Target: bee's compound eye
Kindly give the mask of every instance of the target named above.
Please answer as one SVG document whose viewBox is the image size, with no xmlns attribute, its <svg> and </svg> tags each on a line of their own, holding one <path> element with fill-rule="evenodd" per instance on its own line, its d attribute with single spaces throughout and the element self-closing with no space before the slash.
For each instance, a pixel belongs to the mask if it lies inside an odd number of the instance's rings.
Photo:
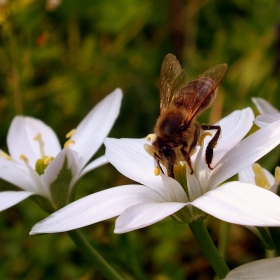
<svg viewBox="0 0 280 280">
<path fill-rule="evenodd" d="M 175 161 L 175 153 L 173 149 L 170 145 L 166 144 L 164 145 L 162 145 L 161 150 L 161 154 L 164 155 L 164 156 L 169 162 L 170 163 Z"/>
</svg>

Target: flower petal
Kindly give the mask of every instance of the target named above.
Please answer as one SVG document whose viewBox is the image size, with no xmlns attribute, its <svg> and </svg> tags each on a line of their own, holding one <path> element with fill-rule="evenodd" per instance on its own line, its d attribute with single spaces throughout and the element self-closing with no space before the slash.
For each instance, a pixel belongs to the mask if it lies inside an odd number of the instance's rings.
<svg viewBox="0 0 280 280">
<path fill-rule="evenodd" d="M 252 165 L 251 165 L 246 168 L 240 171 L 238 174 L 239 181 L 246 182 L 253 184 L 256 184 L 255 179 L 255 175 L 252 168 Z M 267 170 L 263 168 L 262 168 L 271 186 L 274 184 L 274 178 L 272 174 Z"/>
<path fill-rule="evenodd" d="M 272 192 L 248 183 L 238 182 L 229 182 L 213 190 L 206 193 L 201 197 L 191 203 L 193 205 L 211 215 L 227 222 L 248 226 L 280 226 L 280 198 Z"/>
<path fill-rule="evenodd" d="M 27 191 L 38 193 L 38 189 L 36 184 L 35 182 L 30 175 L 29 170 L 27 169 L 21 168 L 21 166 L 25 167 L 24 163 L 20 164 L 18 163 L 12 159 L 11 160 L 4 158 L 0 156 L 0 178 L 26 191 Z"/>
<path fill-rule="evenodd" d="M 264 127 L 260 129 L 243 140 L 228 152 L 217 164 L 212 172 L 209 182 L 210 189 L 215 187 L 225 180 L 236 174 L 241 170 L 254 163 L 255 162 L 274 148 L 280 143 L 280 120 Z"/>
<path fill-rule="evenodd" d="M 35 225 L 30 232 L 31 235 L 41 233 L 50 233 L 67 231 L 82 227 L 104 220 L 120 215 L 127 208 L 140 203 L 156 201 L 164 201 L 161 195 L 146 186 L 138 185 L 127 185 L 125 186 L 121 186 L 105 190 L 85 197 L 66 206 Z"/>
<path fill-rule="evenodd" d="M 44 144 L 44 151 L 47 156 L 51 156 L 55 157 L 61 149 L 58 139 L 56 135 L 52 129 L 40 120 L 30 117 L 16 116 L 13 120 L 9 129 L 7 139 L 7 143 L 9 152 L 12 158 L 17 161 L 20 161 L 19 156 L 23 154 L 27 157 L 31 166 L 35 169 L 35 164 L 38 159 L 42 157 L 42 155 L 40 151 L 39 144 L 34 141 L 34 137 L 40 133 L 42 137 Z"/>
<path fill-rule="evenodd" d="M 254 103 L 258 110 L 261 114 L 270 114 L 279 113 L 279 111 L 268 102 L 264 99 L 262 98 L 252 98 L 253 103 Z"/>
<path fill-rule="evenodd" d="M 106 149 L 105 154 L 111 164 L 121 173 L 125 176 L 133 180 L 149 187 L 155 189 L 160 192 L 163 187 L 162 180 L 161 176 L 155 176 L 154 171 L 155 167 L 155 163 L 153 158 L 145 151 L 144 146 L 147 142 L 147 139 L 128 139 L 124 138 L 122 139 L 106 138 L 104 142 Z"/>
<path fill-rule="evenodd" d="M 35 193 L 31 192 L 25 191 L 2 191 L 4 192 L 0 192 L 0 211 L 2 211 L 13 206 L 22 201 Z"/>
<path fill-rule="evenodd" d="M 102 156 L 94 160 L 87 165 L 86 166 L 80 173 L 77 179 L 78 179 L 90 171 L 103 165 L 108 163 L 109 162 L 105 155 L 103 156 Z"/>
<path fill-rule="evenodd" d="M 157 222 L 169 216 L 184 207 L 188 203 L 160 202 L 156 202 L 150 203 L 144 203 L 132 206 L 128 208 L 120 215 L 116 221 L 116 224 L 114 232 L 117 233 L 123 233 L 148 226 Z"/>
<path fill-rule="evenodd" d="M 266 279 L 273 280 L 277 280 L 279 279 L 280 271 L 280 257 L 274 257 L 276 258 L 264 259 L 256 261 L 240 266 L 236 268 L 231 271 L 226 275 L 225 280 L 234 280 L 238 279 L 243 280 L 241 279 L 248 280 L 257 279 L 261 280 Z"/>
<path fill-rule="evenodd" d="M 82 121 L 78 126 L 75 133 L 71 138 L 71 139 L 75 141 L 75 144 L 68 146 L 72 149 L 78 152 L 79 156 L 82 157 L 82 167 L 84 166 L 99 148 L 110 131 L 119 113 L 121 102 L 122 96 L 122 92 L 120 89 L 116 89 L 94 107 Z"/>
<path fill-rule="evenodd" d="M 63 149 L 50 163 L 49 166 L 45 169 L 45 173 L 44 174 L 40 176 L 41 180 L 46 188 L 47 189 L 49 189 L 50 185 L 57 179 L 61 171 L 64 167 L 65 161 L 67 158 L 67 165 L 66 169 L 70 170 L 71 171 L 72 179 L 70 182 L 69 180 L 69 187 L 71 182 L 75 176 L 77 176 L 79 168 L 80 165 L 81 167 L 81 160 L 78 156 L 77 152 L 72 150 L 73 149 L 65 148 L 67 149 Z M 71 186 L 72 188 L 72 183 Z"/>
<path fill-rule="evenodd" d="M 254 121 L 255 124 L 261 128 L 273 122 L 278 121 L 280 120 L 280 114 L 278 113 L 276 114 L 266 114 L 257 116 L 255 120 Z"/>
<path fill-rule="evenodd" d="M 235 111 L 226 117 L 221 120 L 215 125 L 221 125 L 221 135 L 219 139 L 216 147 L 214 150 L 214 155 L 215 155 L 213 159 L 212 166 L 215 166 L 218 161 L 231 149 L 243 139 L 252 127 L 254 118 L 255 118 L 253 112 L 251 108 L 245 108 L 247 109 L 239 110 Z"/>
</svg>

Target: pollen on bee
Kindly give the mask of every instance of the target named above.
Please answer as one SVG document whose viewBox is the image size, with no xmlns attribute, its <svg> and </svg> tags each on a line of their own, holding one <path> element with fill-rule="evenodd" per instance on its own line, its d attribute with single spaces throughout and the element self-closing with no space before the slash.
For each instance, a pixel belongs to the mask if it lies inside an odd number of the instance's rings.
<svg viewBox="0 0 280 280">
<path fill-rule="evenodd" d="M 12 157 L 10 156 L 6 153 L 2 151 L 0 151 L 0 156 L 6 159 L 11 160 L 12 160 Z"/>
<path fill-rule="evenodd" d="M 149 136 L 148 134 L 146 138 L 148 142 L 151 142 L 152 140 L 152 142 L 156 140 L 156 135 L 154 134 L 149 134 Z"/>
<path fill-rule="evenodd" d="M 76 129 L 72 129 L 71 131 L 66 134 L 66 138 L 70 138 L 71 137 L 76 133 Z"/>
<path fill-rule="evenodd" d="M 29 161 L 27 157 L 24 155 L 22 154 L 18 157 L 26 163 L 30 162 Z"/>
<path fill-rule="evenodd" d="M 199 138 L 198 142 L 198 146 L 202 146 L 202 145 L 204 141 L 205 137 L 210 136 L 211 138 L 212 134 L 211 133 L 207 131 L 207 132 L 202 133 Z"/>
<path fill-rule="evenodd" d="M 156 166 L 154 170 L 154 172 L 155 176 L 159 176 L 161 171 L 159 166 Z"/>
<path fill-rule="evenodd" d="M 72 144 L 75 144 L 75 141 L 73 139 L 69 139 L 69 140 L 65 142 L 64 147 L 65 148 L 69 147 L 71 143 Z"/>
</svg>

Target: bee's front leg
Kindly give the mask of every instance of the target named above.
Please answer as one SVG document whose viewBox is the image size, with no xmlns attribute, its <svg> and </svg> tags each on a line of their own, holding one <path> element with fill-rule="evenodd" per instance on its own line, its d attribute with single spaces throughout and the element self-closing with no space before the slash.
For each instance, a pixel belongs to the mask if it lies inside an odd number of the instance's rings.
<svg viewBox="0 0 280 280">
<path fill-rule="evenodd" d="M 213 150 L 216 146 L 218 140 L 221 133 L 221 128 L 220 126 L 210 125 L 201 125 L 201 128 L 204 130 L 217 130 L 214 136 L 208 144 L 206 149 L 205 158 L 207 164 L 209 169 L 214 169 L 209 165 L 211 165 L 213 158 Z"/>
</svg>

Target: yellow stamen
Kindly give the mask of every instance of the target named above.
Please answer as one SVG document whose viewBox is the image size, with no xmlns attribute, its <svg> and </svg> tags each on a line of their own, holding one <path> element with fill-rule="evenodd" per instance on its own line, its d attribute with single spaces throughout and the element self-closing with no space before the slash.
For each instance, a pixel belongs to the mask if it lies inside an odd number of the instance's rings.
<svg viewBox="0 0 280 280">
<path fill-rule="evenodd" d="M 69 140 L 65 142 L 64 147 L 65 148 L 69 147 L 71 143 L 72 144 L 75 144 L 75 141 L 71 139 L 69 139 Z"/>
<path fill-rule="evenodd" d="M 43 142 L 41 133 L 38 133 L 33 139 L 35 140 L 33 141 L 38 141 L 39 145 L 40 152 L 43 158 L 44 156 L 45 158 L 44 147 L 44 142 Z"/>
<path fill-rule="evenodd" d="M 265 189 L 267 189 L 269 190 L 271 186 L 262 168 L 259 164 L 255 163 L 254 163 L 252 167 L 253 171 L 255 175 L 255 181 L 256 185 Z"/>
<path fill-rule="evenodd" d="M 76 129 L 72 129 L 71 131 L 66 134 L 66 138 L 70 138 L 71 137 L 76 133 Z"/>
<path fill-rule="evenodd" d="M 18 157 L 26 163 L 30 162 L 29 161 L 27 157 L 24 155 L 22 154 Z"/>
<path fill-rule="evenodd" d="M 2 151 L 0 151 L 0 156 L 1 156 L 6 159 L 11 160 L 12 160 L 12 157 L 10 156 L 6 153 Z"/>
<path fill-rule="evenodd" d="M 204 141 L 205 137 L 210 136 L 211 138 L 212 134 L 209 132 L 204 132 L 204 133 L 200 135 L 198 142 L 198 146 L 202 146 Z"/>
<path fill-rule="evenodd" d="M 278 165 L 275 169 L 275 183 L 279 182 L 280 180 L 280 168 Z"/>
<path fill-rule="evenodd" d="M 149 134 L 149 136 L 148 134 L 146 138 L 148 142 L 149 141 L 150 142 L 151 141 L 155 141 L 156 139 L 156 135 L 154 134 Z"/>
<path fill-rule="evenodd" d="M 47 165 L 53 160 L 53 157 L 49 156 L 48 155 L 45 159 L 44 157 L 44 164 Z"/>
<path fill-rule="evenodd" d="M 159 176 L 161 171 L 159 166 L 156 166 L 154 170 L 154 172 L 155 176 Z"/>
<path fill-rule="evenodd" d="M 144 144 L 144 148 L 147 153 L 151 156 L 154 157 L 155 151 L 153 146 L 152 148 L 152 146 L 148 144 Z"/>
</svg>

